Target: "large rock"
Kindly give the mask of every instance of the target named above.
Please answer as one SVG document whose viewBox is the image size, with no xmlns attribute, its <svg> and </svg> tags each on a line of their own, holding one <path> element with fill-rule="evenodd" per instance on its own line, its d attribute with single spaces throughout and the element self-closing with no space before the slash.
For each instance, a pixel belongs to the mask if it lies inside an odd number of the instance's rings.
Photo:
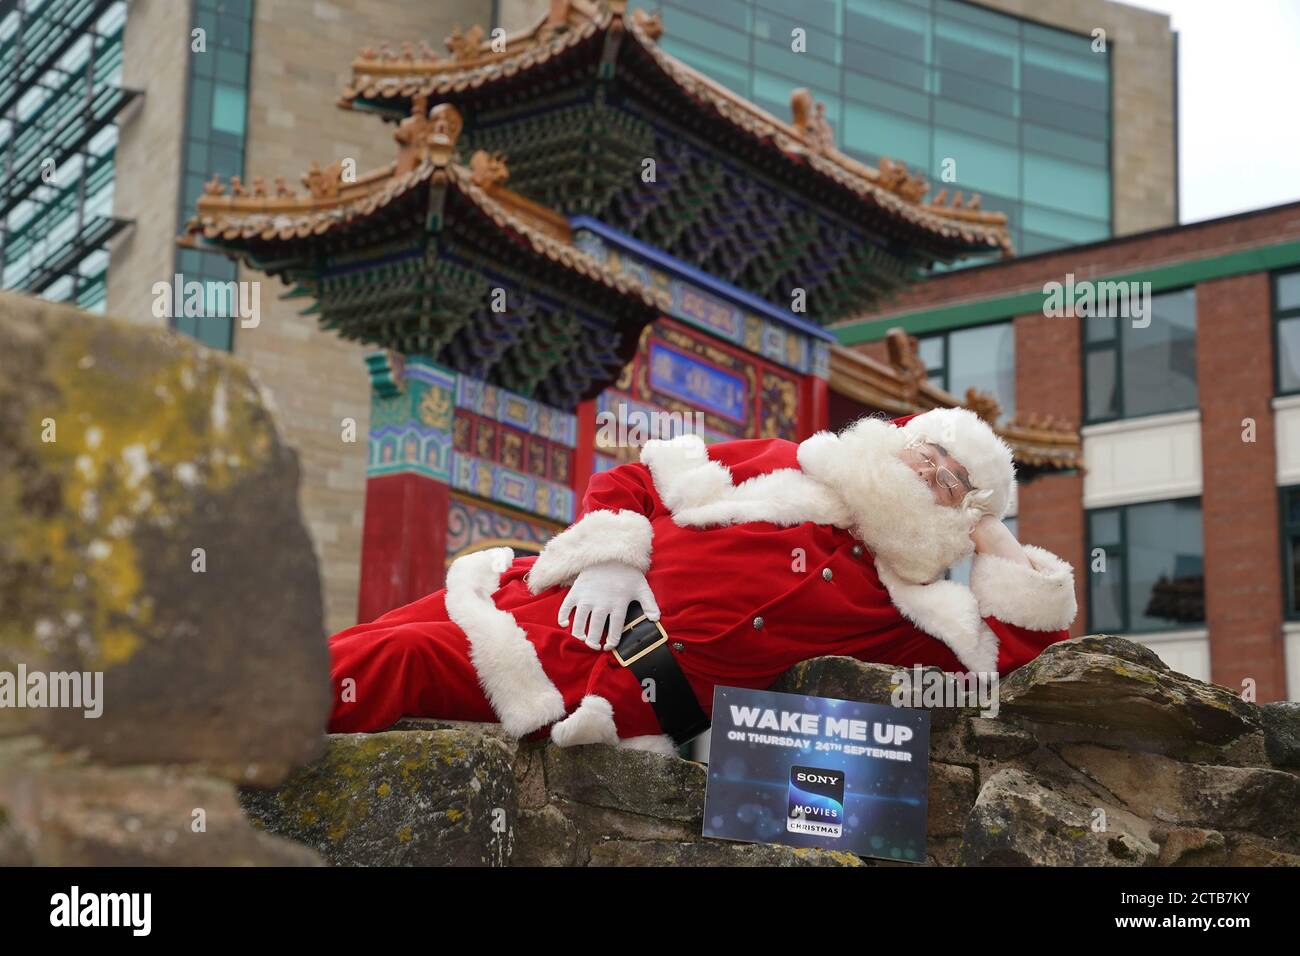
<svg viewBox="0 0 1300 956">
<path fill-rule="evenodd" d="M 233 783 L 186 768 L 151 766 L 109 767 L 74 756 L 49 753 L 35 738 L 17 737 L 0 741 L 0 864 L 54 866 L 238 866 L 245 865 L 300 866 L 321 865 L 318 855 L 304 846 L 257 831 L 239 808 Z"/>
<path fill-rule="evenodd" d="M 545 750 L 545 772 L 548 791 L 552 794 L 580 804 L 619 810 L 661 820 L 681 821 L 696 827 L 702 826 L 706 778 L 705 767 L 698 763 L 646 752 L 593 746 L 566 749 L 552 747 Z"/>
<path fill-rule="evenodd" d="M 1260 707 L 1260 714 L 1264 726 L 1265 748 L 1268 758 L 1274 765 L 1289 768 L 1300 768 L 1300 702 L 1289 701 L 1268 703 Z"/>
<path fill-rule="evenodd" d="M 933 708 L 943 725 L 931 734 L 926 863 L 934 865 L 1299 865 L 1300 861 L 1300 777 L 1265 758 L 1261 722 L 1273 721 L 1271 756 L 1278 757 L 1291 710 L 1275 706 L 1270 719 L 1229 693 L 1170 671 L 1144 647 L 1100 636 L 1057 646 L 1043 668 L 1008 678 L 1016 704 L 987 719 L 971 708 Z M 331 737 L 331 755 L 274 794 L 246 794 L 245 801 L 268 831 L 303 840 L 336 863 L 504 863 L 516 866 L 839 866 L 864 862 L 846 854 L 709 840 L 701 836 L 707 769 L 682 758 L 602 746 L 561 749 L 544 742 L 509 742 L 499 726 L 406 719 L 388 734 Z M 895 669 L 842 657 L 808 661 L 783 676 L 779 690 L 889 703 Z M 508 840 L 472 826 L 451 827 L 442 806 L 471 807 L 464 819 L 481 819 L 490 804 L 507 808 Z M 486 780 L 457 766 L 425 762 L 433 740 L 456 740 L 467 764 L 482 768 L 501 789 L 485 800 Z M 404 796 L 391 788 L 382 807 L 376 796 L 408 764 L 411 785 Z M 1151 731 L 1143 738 L 1139 715 L 1150 719 Z M 1240 746 L 1243 736 L 1261 744 L 1254 750 Z M 495 849 L 490 857 L 472 855 L 487 845 Z M 873 865 L 906 865 L 899 861 L 867 861 Z M 433 792 L 444 804 L 428 804 Z"/>
<path fill-rule="evenodd" d="M 1061 758 L 1122 802 L 1125 807 L 1144 818 L 1165 823 L 1247 831 L 1266 836 L 1300 840 L 1300 776 L 1269 768 L 1220 766 L 1185 763 L 1149 753 L 1123 751 L 1087 744 L 1073 744 L 1060 747 Z"/>
<path fill-rule="evenodd" d="M 826 866 L 839 867 L 864 865 L 863 859 L 846 852 L 811 849 L 799 849 L 775 845 L 732 844 L 716 841 L 675 843 L 612 839 L 593 847 L 589 865 L 598 866 L 709 867 L 743 867 L 766 866 L 793 867 Z"/>
<path fill-rule="evenodd" d="M 0 710 L 0 735 L 36 732 L 58 749 L 80 748 L 108 763 L 199 763 L 234 781 L 272 785 L 319 751 L 330 695 L 318 572 L 297 502 L 296 456 L 284 446 L 258 387 L 237 361 L 165 330 L 130 325 L 16 295 L 0 295 L 0 672 L 103 672 L 102 717 L 86 719 L 81 708 Z"/>
<path fill-rule="evenodd" d="M 410 730 L 371 734 L 330 735 L 325 755 L 277 790 L 246 789 L 240 793 L 243 805 L 258 827 L 311 846 L 333 865 L 505 865 L 510 859 L 515 835 L 516 813 L 513 766 L 517 746 L 492 725 L 466 725 L 458 729 Z"/>
<path fill-rule="evenodd" d="M 1090 738 L 1102 743 L 1199 757 L 1211 757 L 1217 748 L 1232 744 L 1239 753 L 1257 756 L 1263 753 L 1264 737 L 1259 708 L 1244 701 L 1225 687 L 1205 683 L 1169 669 L 1147 648 L 1113 637 L 1090 637 L 1057 643 L 1001 682 L 1001 715 L 1065 729 L 1063 736 Z"/>
<path fill-rule="evenodd" d="M 1009 768 L 998 771 L 983 786 L 965 827 L 959 861 L 966 865 L 1106 865 L 1143 866 L 1153 864 L 1159 857 L 1159 846 L 1139 827 L 1133 827 L 1112 811 L 1103 830 L 1096 828 L 1098 808 L 1056 792 L 1050 784 L 1021 771 Z"/>
</svg>

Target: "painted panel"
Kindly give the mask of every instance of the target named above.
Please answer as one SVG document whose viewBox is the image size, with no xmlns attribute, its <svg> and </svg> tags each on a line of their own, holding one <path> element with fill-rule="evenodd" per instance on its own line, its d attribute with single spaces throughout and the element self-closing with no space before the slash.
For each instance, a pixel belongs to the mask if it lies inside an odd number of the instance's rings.
<svg viewBox="0 0 1300 956">
<path fill-rule="evenodd" d="M 650 383 L 653 390 L 681 399 L 741 424 L 746 421 L 747 390 L 745 381 L 740 377 L 690 355 L 654 341 L 650 347 Z"/>
</svg>

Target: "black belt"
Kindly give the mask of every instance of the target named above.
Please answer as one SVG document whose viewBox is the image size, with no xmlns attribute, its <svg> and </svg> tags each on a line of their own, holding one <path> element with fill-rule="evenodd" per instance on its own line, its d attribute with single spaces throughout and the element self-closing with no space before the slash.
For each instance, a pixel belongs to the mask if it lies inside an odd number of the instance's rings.
<svg viewBox="0 0 1300 956">
<path fill-rule="evenodd" d="M 613 653 L 620 664 L 632 672 L 645 691 L 650 691 L 650 701 L 663 732 L 681 746 L 710 728 L 710 721 L 700 705 L 694 691 L 681 670 L 668 643 L 668 635 L 659 622 L 648 620 L 638 602 L 631 602 L 627 612 L 631 622 L 624 627 L 620 643 Z"/>
</svg>

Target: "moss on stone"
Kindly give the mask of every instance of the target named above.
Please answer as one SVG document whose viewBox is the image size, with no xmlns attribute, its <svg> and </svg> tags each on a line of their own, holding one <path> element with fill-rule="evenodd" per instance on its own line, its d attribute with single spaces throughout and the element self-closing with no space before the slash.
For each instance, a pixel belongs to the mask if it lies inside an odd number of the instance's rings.
<svg viewBox="0 0 1300 956">
<path fill-rule="evenodd" d="M 0 640 L 20 653 L 33 651 L 37 639 L 48 647 L 52 635 L 64 635 L 87 651 L 85 666 L 100 670 L 128 662 L 147 642 L 154 606 L 143 573 L 137 533 L 142 526 L 168 527 L 185 522 L 193 486 L 219 492 L 246 470 L 265 466 L 275 445 L 274 425 L 264 412 L 248 374 L 233 361 L 173 335 L 52 308 L 43 318 L 48 336 L 24 358 L 38 365 L 24 370 L 28 385 L 5 396 L 18 405 L 8 440 L 19 443 L 14 460 L 34 462 L 36 469 L 0 475 L 0 524 L 6 531 L 9 560 L 33 570 L 41 588 L 18 602 L 17 615 L 4 623 Z M 41 508 L 22 504 L 38 487 L 47 496 Z M 53 420 L 54 441 L 41 440 L 47 423 Z"/>
</svg>

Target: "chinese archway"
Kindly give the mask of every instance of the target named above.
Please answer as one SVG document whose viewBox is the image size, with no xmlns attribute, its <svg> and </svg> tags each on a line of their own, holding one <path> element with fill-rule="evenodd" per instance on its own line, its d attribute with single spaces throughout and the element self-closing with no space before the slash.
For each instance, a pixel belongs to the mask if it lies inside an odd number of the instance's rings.
<svg viewBox="0 0 1300 956">
<path fill-rule="evenodd" d="M 460 553 L 500 544 L 533 553 L 572 518 L 589 475 L 637 456 L 629 435 L 692 428 L 708 441 L 775 436 L 798 440 L 829 426 L 832 379 L 856 410 L 913 411 L 958 401 L 917 376 L 903 336 L 899 361 L 887 365 L 836 347 L 826 325 L 863 310 L 936 264 L 1010 248 L 1003 214 L 925 201 L 928 185 L 897 162 L 866 167 L 836 149 L 820 107 L 802 90 L 792 91 L 792 120 L 781 121 L 660 50 L 661 21 L 617 2 L 557 1 L 535 27 L 492 45 L 479 28 L 447 38 L 448 56 L 436 56 L 425 44 L 362 51 L 340 105 L 394 123 L 395 159 L 381 170 L 349 176 L 343 162 L 311 166 L 298 193 L 281 180 L 211 181 L 180 242 L 219 250 L 285 282 L 324 328 L 376 348 L 368 357 L 372 397 L 359 618 L 364 621 L 440 587 L 446 565 Z M 1006 434 L 1024 465 L 1065 469 L 1077 465 L 1077 435 L 1047 427 Z"/>
</svg>

